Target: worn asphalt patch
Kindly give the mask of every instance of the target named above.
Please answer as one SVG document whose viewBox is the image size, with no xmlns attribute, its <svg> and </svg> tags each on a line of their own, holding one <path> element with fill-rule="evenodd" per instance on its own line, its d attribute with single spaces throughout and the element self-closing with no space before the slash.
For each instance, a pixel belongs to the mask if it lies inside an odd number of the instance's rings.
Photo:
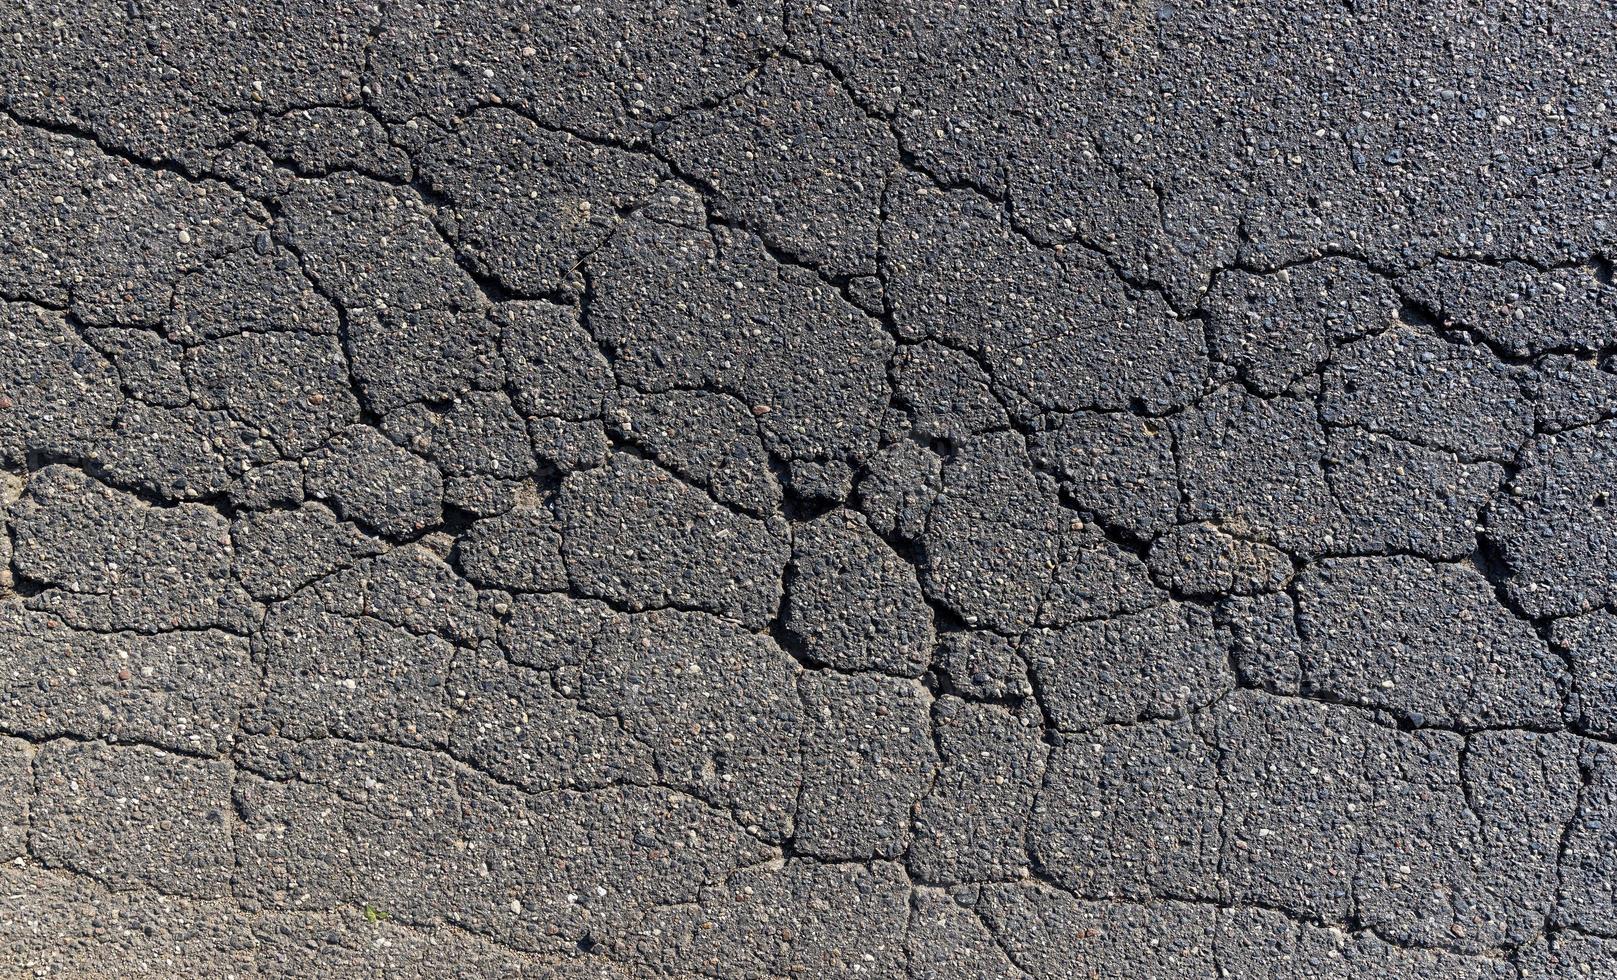
<svg viewBox="0 0 1617 980">
<path fill-rule="evenodd" d="M 0 977 L 1157 979 L 1518 980 L 1617 976 L 1617 142 L 1617 9 L 1601 3 L 943 3 L 276 1 L 239 6 L 22 0 L 0 13 Z"/>
</svg>

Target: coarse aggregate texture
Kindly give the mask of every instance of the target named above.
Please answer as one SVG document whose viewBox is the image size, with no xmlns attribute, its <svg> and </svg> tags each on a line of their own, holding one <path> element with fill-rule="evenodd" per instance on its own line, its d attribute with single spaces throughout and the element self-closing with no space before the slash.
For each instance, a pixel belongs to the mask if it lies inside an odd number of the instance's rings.
<svg viewBox="0 0 1617 980">
<path fill-rule="evenodd" d="M 1617 6 L 1587 0 L 963 3 L 943 0 L 333 0 L 214 5 L 158 0 L 17 0 L 0 5 L 0 978 L 426 978 L 960 980 L 1557 980 L 1617 975 Z"/>
</svg>

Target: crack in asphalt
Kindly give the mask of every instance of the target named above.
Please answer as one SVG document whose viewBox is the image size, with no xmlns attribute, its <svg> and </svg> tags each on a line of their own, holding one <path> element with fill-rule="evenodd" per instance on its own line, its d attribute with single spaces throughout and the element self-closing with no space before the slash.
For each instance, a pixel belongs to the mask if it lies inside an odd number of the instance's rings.
<svg viewBox="0 0 1617 980">
<path fill-rule="evenodd" d="M 716 977 L 1553 977 L 1617 972 L 1613 869 L 1617 524 L 1607 497 L 1617 458 L 1617 310 L 1604 113 L 1617 63 L 1598 45 L 1599 15 L 1567 9 L 1512 28 L 1459 17 L 1439 58 L 1417 13 L 1309 3 L 1287 14 L 1176 4 L 1153 10 L 920 10 L 732 2 L 695 10 L 343 4 L 307 25 L 278 7 L 157 20 L 137 9 L 90 30 L 22 8 L 0 26 L 0 651 L 0 960 L 32 975 Z"/>
</svg>

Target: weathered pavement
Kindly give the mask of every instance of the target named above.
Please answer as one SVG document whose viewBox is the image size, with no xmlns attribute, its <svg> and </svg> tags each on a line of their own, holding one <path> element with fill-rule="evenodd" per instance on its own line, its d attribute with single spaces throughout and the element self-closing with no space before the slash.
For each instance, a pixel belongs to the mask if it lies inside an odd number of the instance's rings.
<svg viewBox="0 0 1617 980">
<path fill-rule="evenodd" d="M 1613 7 L 1595 3 L 954 4 L 938 2 L 509 4 L 280 0 L 243 6 L 20 0 L 0 12 L 0 977 L 314 977 L 1401 978 L 1487 980 L 1617 976 L 1617 333 Z"/>
</svg>

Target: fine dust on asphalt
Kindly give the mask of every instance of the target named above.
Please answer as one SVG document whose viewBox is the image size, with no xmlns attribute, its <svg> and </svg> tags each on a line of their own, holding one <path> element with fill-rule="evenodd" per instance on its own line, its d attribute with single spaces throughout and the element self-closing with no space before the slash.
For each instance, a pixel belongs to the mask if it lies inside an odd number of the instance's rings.
<svg viewBox="0 0 1617 980">
<path fill-rule="evenodd" d="M 537 3 L 270 0 L 243 6 L 23 0 L 0 15 L 0 977 L 1071 980 L 1520 979 L 1617 976 L 1617 159 L 1617 7 L 1581 1 L 957 4 L 933 0 Z"/>
</svg>

